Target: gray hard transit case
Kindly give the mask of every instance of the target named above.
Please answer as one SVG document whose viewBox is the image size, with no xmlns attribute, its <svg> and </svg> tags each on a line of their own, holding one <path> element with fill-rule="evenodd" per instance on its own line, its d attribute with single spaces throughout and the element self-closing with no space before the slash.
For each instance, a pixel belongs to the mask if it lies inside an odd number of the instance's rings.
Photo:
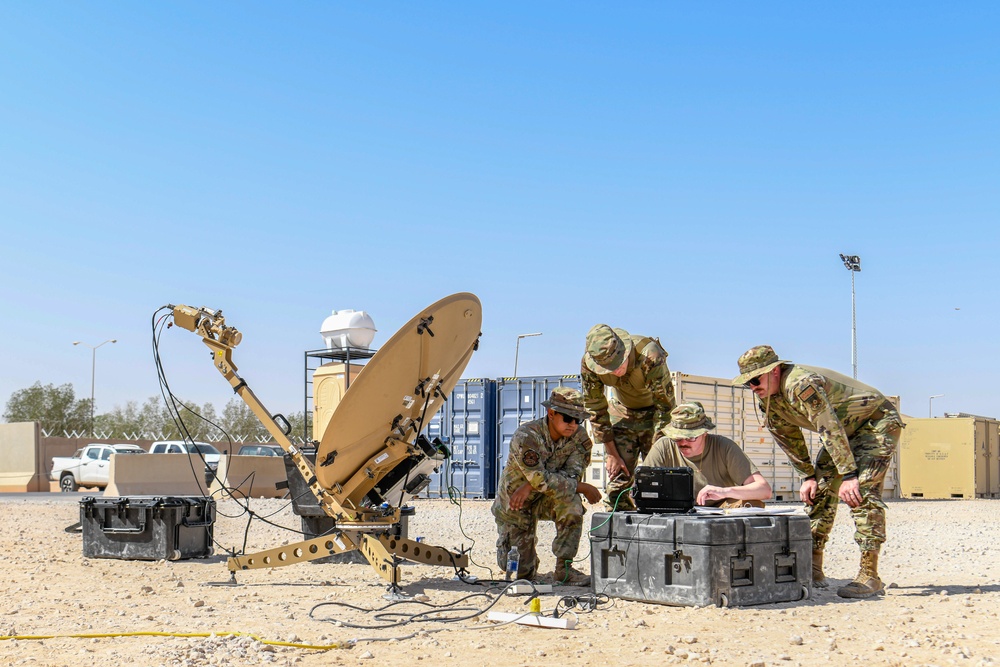
<svg viewBox="0 0 1000 667">
<path fill-rule="evenodd" d="M 591 568 L 594 591 L 618 598 L 684 606 L 738 606 L 797 601 L 808 597 L 811 589 L 811 536 L 808 516 L 798 513 L 772 514 L 645 514 L 633 512 L 595 513 L 592 519 L 591 543 Z"/>
</svg>

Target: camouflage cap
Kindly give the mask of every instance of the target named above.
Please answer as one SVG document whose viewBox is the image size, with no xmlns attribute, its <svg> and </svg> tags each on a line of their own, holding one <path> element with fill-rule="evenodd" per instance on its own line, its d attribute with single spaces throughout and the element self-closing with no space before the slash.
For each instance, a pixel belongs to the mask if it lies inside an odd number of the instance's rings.
<svg viewBox="0 0 1000 667">
<path fill-rule="evenodd" d="M 674 440 L 683 439 L 693 439 L 715 428 L 715 424 L 705 413 L 703 406 L 699 401 L 680 404 L 670 412 L 671 422 L 661 430 L 667 437 Z"/>
<path fill-rule="evenodd" d="M 570 387 L 564 386 L 559 386 L 552 390 L 549 400 L 542 402 L 542 405 L 555 411 L 576 418 L 581 421 L 587 419 L 589 414 L 584 405 L 583 395 L 580 391 Z"/>
<path fill-rule="evenodd" d="M 738 360 L 740 375 L 733 380 L 732 385 L 737 386 L 744 384 L 753 378 L 768 372 L 780 364 L 789 362 L 779 359 L 771 346 L 761 345 L 752 348 L 745 352 Z"/>
<path fill-rule="evenodd" d="M 590 370 L 600 374 L 612 373 L 618 369 L 632 351 L 632 343 L 628 332 L 622 329 L 613 329 L 605 324 L 597 324 L 591 328 L 587 335 L 586 342 L 586 352 L 584 356 L 584 362 Z"/>
</svg>

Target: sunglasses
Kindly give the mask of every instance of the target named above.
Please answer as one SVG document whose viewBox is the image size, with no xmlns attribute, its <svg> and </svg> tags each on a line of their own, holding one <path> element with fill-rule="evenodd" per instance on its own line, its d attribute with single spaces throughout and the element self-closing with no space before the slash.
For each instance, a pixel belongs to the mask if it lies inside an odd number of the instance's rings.
<svg viewBox="0 0 1000 667">
<path fill-rule="evenodd" d="M 557 412 L 566 424 L 576 424 L 581 423 L 582 420 L 574 416 L 569 415 L 559 412 Z"/>
<path fill-rule="evenodd" d="M 744 384 L 745 386 L 750 387 L 755 387 L 760 385 L 761 381 L 760 376 L 751 379 Z"/>
</svg>

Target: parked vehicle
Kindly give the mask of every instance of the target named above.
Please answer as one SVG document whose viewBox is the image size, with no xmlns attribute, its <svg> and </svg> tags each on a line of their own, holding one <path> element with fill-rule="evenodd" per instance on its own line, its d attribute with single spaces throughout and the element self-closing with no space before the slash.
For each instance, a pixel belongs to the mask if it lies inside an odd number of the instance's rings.
<svg viewBox="0 0 1000 667">
<path fill-rule="evenodd" d="M 175 440 L 173 441 L 161 441 L 153 442 L 149 450 L 149 454 L 160 454 L 167 453 L 186 454 L 190 457 L 200 460 L 204 459 L 206 483 L 211 484 L 219 465 L 221 454 L 217 448 L 210 444 L 202 442 L 194 442 Z"/>
<path fill-rule="evenodd" d="M 73 492 L 82 487 L 105 488 L 109 482 L 110 457 L 115 454 L 146 454 L 145 450 L 135 445 L 119 444 L 92 443 L 80 449 L 71 457 L 53 457 L 50 479 L 59 482 L 60 490 L 64 492 Z"/>
<path fill-rule="evenodd" d="M 279 457 L 285 454 L 284 450 L 279 445 L 261 444 L 255 445 L 242 445 L 237 454 L 243 456 L 247 455 L 254 456 L 268 456 Z"/>
</svg>

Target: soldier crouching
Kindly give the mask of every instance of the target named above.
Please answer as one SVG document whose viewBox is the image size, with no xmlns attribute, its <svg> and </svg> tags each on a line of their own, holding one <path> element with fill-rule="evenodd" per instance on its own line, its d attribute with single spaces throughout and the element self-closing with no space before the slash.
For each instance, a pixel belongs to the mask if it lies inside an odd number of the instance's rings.
<svg viewBox="0 0 1000 667">
<path fill-rule="evenodd" d="M 518 547 L 520 557 L 517 578 L 534 579 L 537 575 L 536 533 L 538 521 L 554 521 L 557 534 L 551 546 L 557 562 L 553 577 L 554 583 L 587 586 L 591 577 L 574 569 L 572 565 L 579 547 L 585 510 L 579 494 L 583 493 L 591 504 L 601 501 L 601 493 L 597 488 L 582 481 L 583 474 L 590 462 L 592 443 L 581 423 L 588 415 L 580 391 L 567 387 L 557 387 L 543 404 L 548 409 L 545 417 L 521 425 L 513 434 L 507 461 L 499 482 L 497 496 L 492 506 L 498 529 L 497 562 L 501 570 L 505 569 L 507 554 L 512 546 Z"/>
</svg>

